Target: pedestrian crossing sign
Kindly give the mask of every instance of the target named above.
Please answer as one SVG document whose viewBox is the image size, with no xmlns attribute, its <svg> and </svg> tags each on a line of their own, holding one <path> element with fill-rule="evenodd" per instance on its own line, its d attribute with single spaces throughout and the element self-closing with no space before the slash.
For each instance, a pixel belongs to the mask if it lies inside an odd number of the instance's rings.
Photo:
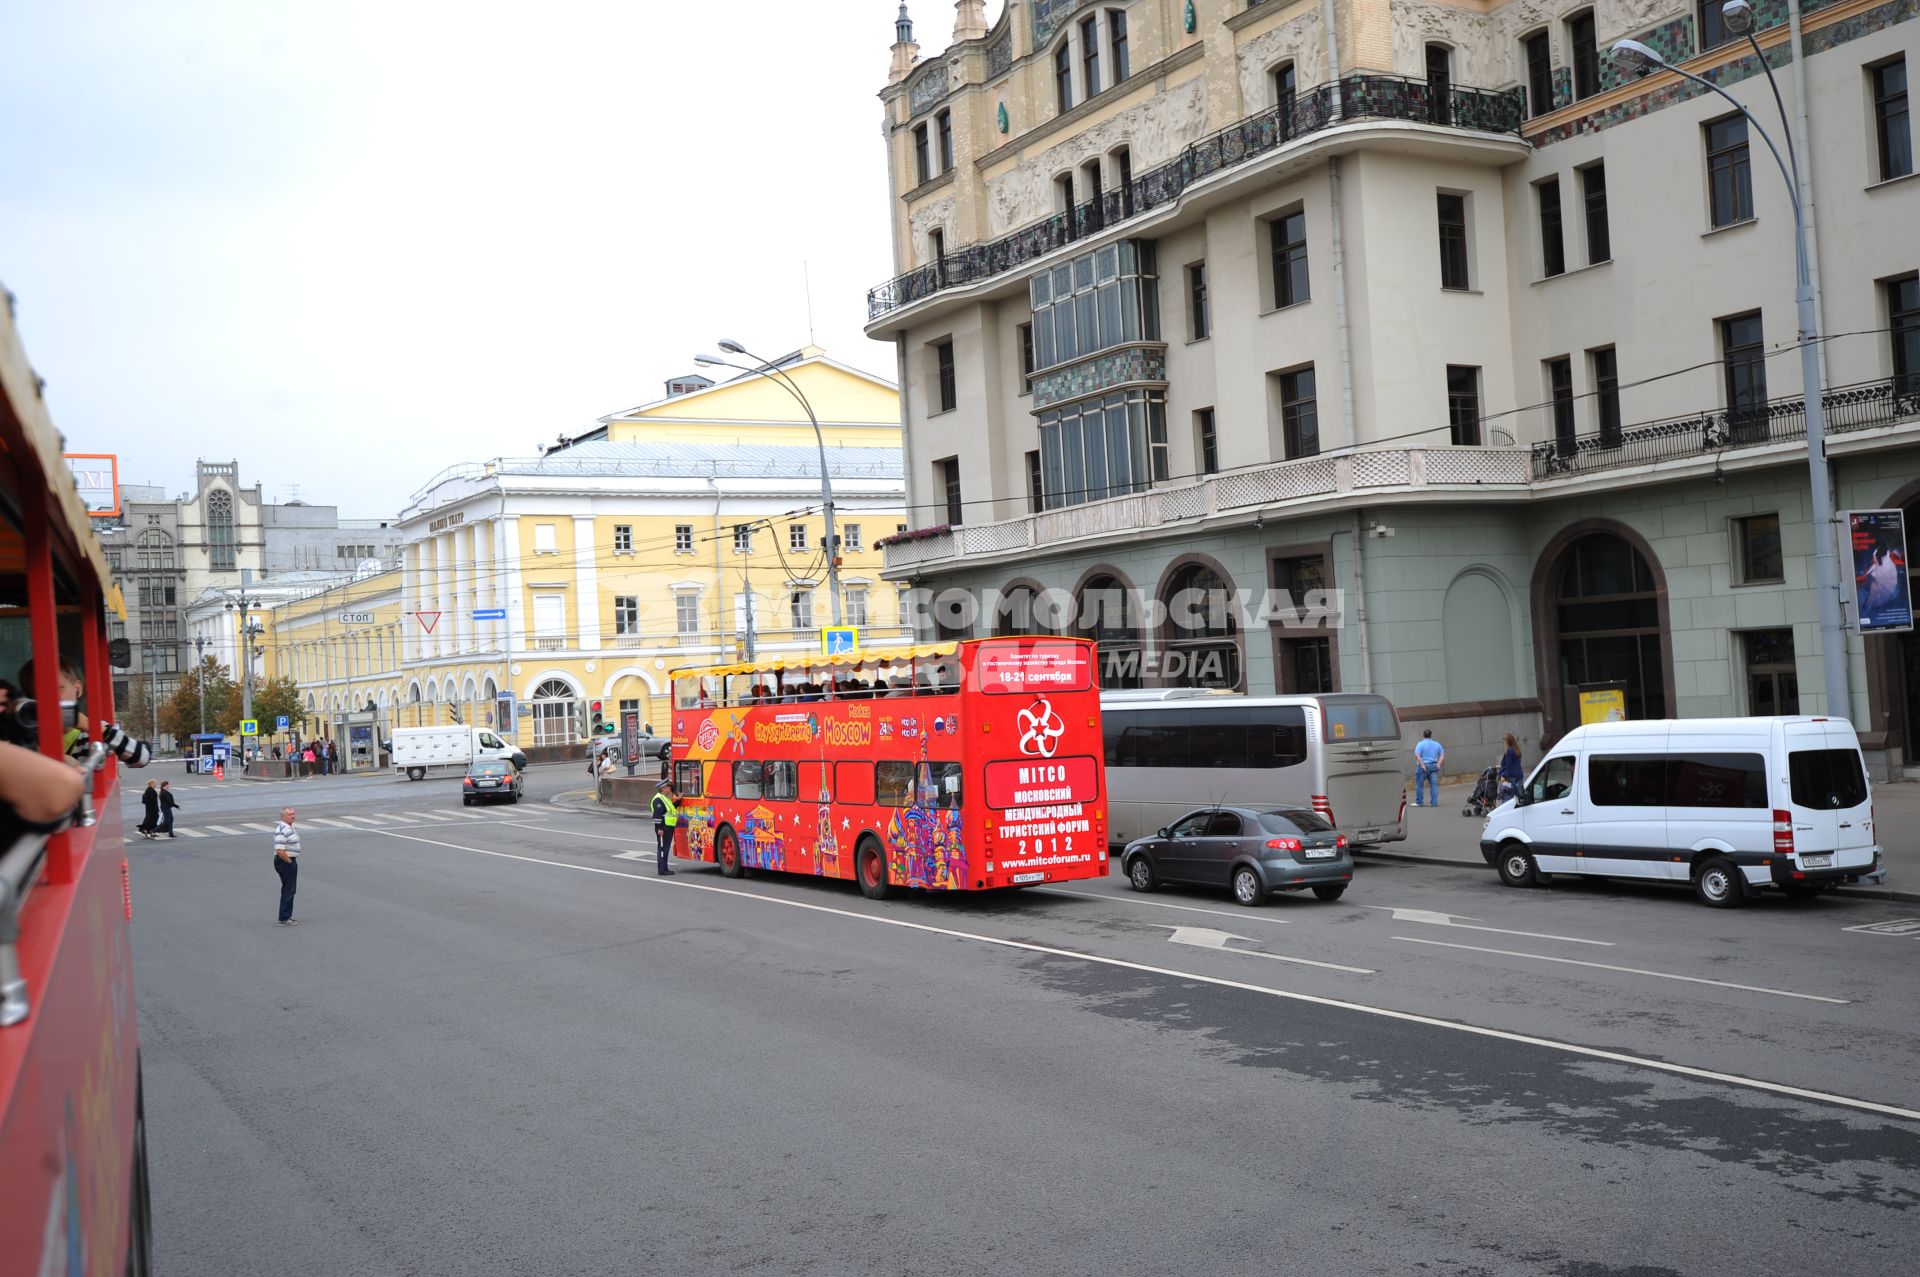
<svg viewBox="0 0 1920 1277">
<path fill-rule="evenodd" d="M 826 626 L 821 629 L 823 655 L 854 654 L 858 649 L 858 626 Z"/>
<path fill-rule="evenodd" d="M 242 719 L 239 726 L 239 734 L 243 737 L 257 736 L 259 732 L 257 719 Z"/>
</svg>

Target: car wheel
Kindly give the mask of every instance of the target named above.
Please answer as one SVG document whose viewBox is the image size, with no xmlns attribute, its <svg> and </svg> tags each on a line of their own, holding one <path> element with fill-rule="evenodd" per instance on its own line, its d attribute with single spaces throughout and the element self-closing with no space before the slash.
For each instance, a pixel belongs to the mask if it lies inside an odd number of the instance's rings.
<svg viewBox="0 0 1920 1277">
<path fill-rule="evenodd" d="M 419 781 L 424 779 L 426 773 L 424 767 L 411 767 L 405 772 L 410 781 Z"/>
<path fill-rule="evenodd" d="M 1231 882 L 1234 897 L 1239 904 L 1250 907 L 1260 905 L 1264 898 L 1265 892 L 1260 878 L 1257 872 L 1249 866 L 1241 866 L 1234 871 Z"/>
<path fill-rule="evenodd" d="M 1331 902 L 1340 899 L 1346 889 L 1346 883 L 1315 886 L 1312 893 L 1321 901 Z"/>
<path fill-rule="evenodd" d="M 744 876 L 744 867 L 741 861 L 737 836 L 730 828 L 722 828 L 716 839 L 716 858 L 723 876 L 731 878 L 739 878 Z"/>
<path fill-rule="evenodd" d="M 1532 856 L 1520 843 L 1509 843 L 1501 848 L 1498 863 L 1499 875 L 1505 884 L 1512 887 L 1529 887 L 1535 885 L 1538 876 L 1536 864 Z"/>
<path fill-rule="evenodd" d="M 1147 854 L 1143 852 L 1136 855 L 1127 863 L 1126 872 L 1129 884 L 1135 890 L 1141 892 L 1152 891 L 1157 885 L 1157 878 L 1152 864 Z"/>
<path fill-rule="evenodd" d="M 1723 908 L 1737 907 L 1745 902 L 1745 877 L 1732 860 L 1720 855 L 1709 859 L 1700 866 L 1694 877 L 1693 883 L 1697 898 L 1708 907 Z"/>
<path fill-rule="evenodd" d="M 884 900 L 891 894 L 891 885 L 888 880 L 886 857 L 878 842 L 870 838 L 861 840 L 856 852 L 856 871 L 858 883 L 863 895 L 872 900 Z"/>
<path fill-rule="evenodd" d="M 474 801 L 472 797 L 468 796 L 463 796 L 463 807 L 470 807 L 474 805 Z"/>
</svg>

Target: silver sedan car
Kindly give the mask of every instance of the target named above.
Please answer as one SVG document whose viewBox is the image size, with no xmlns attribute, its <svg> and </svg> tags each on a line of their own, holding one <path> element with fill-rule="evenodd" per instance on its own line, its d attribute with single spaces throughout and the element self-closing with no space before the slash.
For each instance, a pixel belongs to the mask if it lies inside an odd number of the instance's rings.
<svg viewBox="0 0 1920 1277">
<path fill-rule="evenodd" d="M 1353 877 L 1353 862 L 1346 839 L 1320 814 L 1299 806 L 1252 807 L 1208 807 L 1194 810 L 1153 835 L 1135 840 L 1124 849 L 1121 864 L 1133 889 L 1146 892 L 1163 882 L 1228 888 L 1240 905 L 1257 906 L 1273 893 L 1311 889 L 1321 901 L 1338 900 Z"/>
</svg>

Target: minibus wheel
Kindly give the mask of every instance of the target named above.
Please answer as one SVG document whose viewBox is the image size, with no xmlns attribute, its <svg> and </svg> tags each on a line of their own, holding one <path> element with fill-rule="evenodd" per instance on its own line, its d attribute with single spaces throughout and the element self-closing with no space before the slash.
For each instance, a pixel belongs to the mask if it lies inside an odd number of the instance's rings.
<svg viewBox="0 0 1920 1277">
<path fill-rule="evenodd" d="M 1697 897 L 1703 904 L 1718 908 L 1737 907 L 1745 902 L 1745 884 L 1741 872 L 1731 859 L 1715 856 L 1703 862 L 1696 871 L 1693 881 Z"/>
<path fill-rule="evenodd" d="M 1501 848 L 1498 864 L 1499 875 L 1506 885 L 1514 887 L 1529 887 L 1535 885 L 1537 878 L 1537 869 L 1534 859 L 1521 843 L 1509 843 Z"/>
</svg>

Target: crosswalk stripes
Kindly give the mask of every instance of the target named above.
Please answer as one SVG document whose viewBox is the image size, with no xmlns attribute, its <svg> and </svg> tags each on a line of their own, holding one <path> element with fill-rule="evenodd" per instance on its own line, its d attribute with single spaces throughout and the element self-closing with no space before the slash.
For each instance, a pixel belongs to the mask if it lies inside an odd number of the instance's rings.
<svg viewBox="0 0 1920 1277">
<path fill-rule="evenodd" d="M 450 815 L 443 813 L 408 812 L 405 815 L 426 821 L 447 821 L 453 819 Z"/>
<path fill-rule="evenodd" d="M 447 815 L 470 819 L 483 820 L 490 819 L 486 815 L 476 812 L 461 810 L 463 811 L 451 811 Z"/>
<path fill-rule="evenodd" d="M 386 812 L 347 815 L 338 812 L 330 817 L 307 816 L 300 819 L 300 826 L 333 831 L 360 832 L 388 827 L 415 827 L 421 824 L 447 824 L 457 820 L 482 821 L 493 820 L 519 824 L 543 822 L 551 813 L 548 809 L 536 806 L 530 810 L 515 809 L 510 815 L 485 811 L 461 810 Z M 181 837 L 197 839 L 219 836 L 251 837 L 275 832 L 275 825 L 248 821 L 230 825 L 214 824 L 179 829 Z"/>
<path fill-rule="evenodd" d="M 205 828 L 210 832 L 235 836 L 240 835 L 246 831 L 241 829 L 237 829 L 219 825 L 209 825 Z"/>
<path fill-rule="evenodd" d="M 301 823 L 337 829 L 350 829 L 355 827 L 333 819 L 309 817 Z"/>
<path fill-rule="evenodd" d="M 382 822 L 375 820 L 371 817 L 350 815 L 344 815 L 341 819 L 375 827 L 379 827 Z"/>
<path fill-rule="evenodd" d="M 181 836 L 194 839 L 207 838 L 207 834 L 198 830 L 185 828 L 181 828 L 174 831 Z"/>
<path fill-rule="evenodd" d="M 258 823 L 248 823 L 243 825 L 244 829 L 271 834 L 277 832 L 276 827 Z"/>
</svg>

